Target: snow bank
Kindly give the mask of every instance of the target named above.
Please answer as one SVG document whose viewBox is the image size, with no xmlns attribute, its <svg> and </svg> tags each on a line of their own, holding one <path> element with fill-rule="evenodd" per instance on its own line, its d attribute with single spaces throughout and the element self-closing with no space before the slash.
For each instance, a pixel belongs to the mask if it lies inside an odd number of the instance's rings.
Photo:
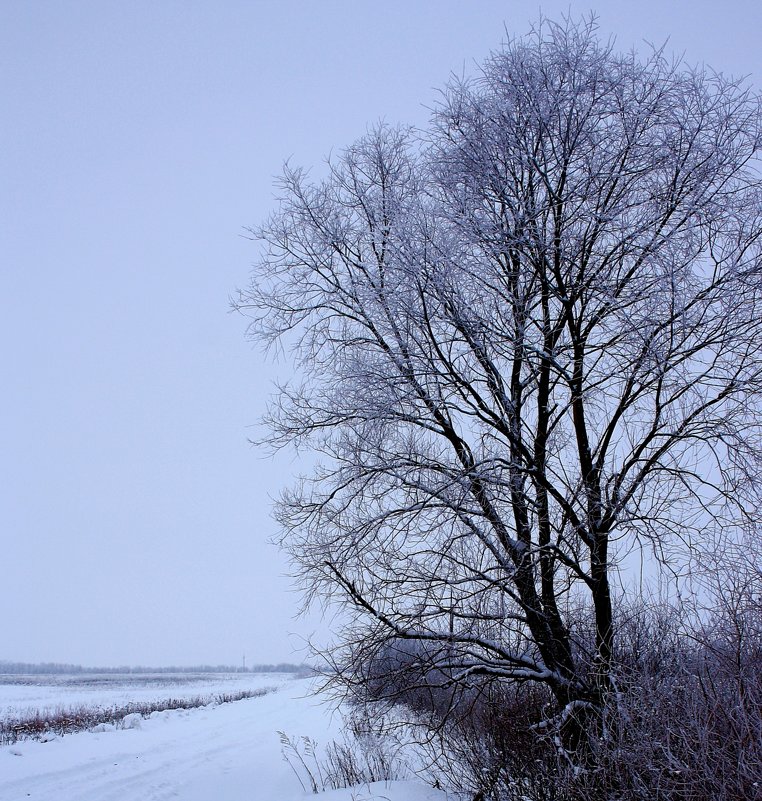
<svg viewBox="0 0 762 801">
<path fill-rule="evenodd" d="M 324 744 L 339 734 L 340 717 L 314 695 L 309 680 L 285 682 L 278 691 L 269 695 L 216 706 L 162 713 L 140 720 L 140 728 L 104 729 L 56 737 L 49 742 L 23 741 L 0 749 L 0 801 L 144 801 L 175 799 L 182 801 L 303 801 L 308 798 L 318 798 L 322 801 L 445 801 L 446 795 L 414 782 L 391 782 L 328 792 L 317 797 L 306 796 L 296 777 L 282 758 L 277 730 L 297 735 L 307 735 Z"/>
</svg>

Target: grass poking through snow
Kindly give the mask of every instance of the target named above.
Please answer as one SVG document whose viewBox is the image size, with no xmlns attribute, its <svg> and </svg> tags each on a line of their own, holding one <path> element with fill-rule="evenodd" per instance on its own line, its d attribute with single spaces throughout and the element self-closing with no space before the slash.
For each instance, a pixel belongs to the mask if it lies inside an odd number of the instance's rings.
<svg viewBox="0 0 762 801">
<path fill-rule="evenodd" d="M 275 691 L 273 687 L 259 689 L 217 693 L 181 698 L 170 698 L 162 700 L 129 702 L 121 705 L 99 706 L 78 705 L 39 710 L 27 715 L 0 719 L 0 745 L 8 745 L 24 739 L 34 739 L 43 740 L 54 735 L 62 735 L 91 729 L 101 724 L 111 725 L 117 728 L 123 728 L 125 718 L 129 715 L 138 715 L 147 719 L 152 713 L 172 710 L 197 708 L 213 704 L 222 704 L 262 696 Z"/>
</svg>

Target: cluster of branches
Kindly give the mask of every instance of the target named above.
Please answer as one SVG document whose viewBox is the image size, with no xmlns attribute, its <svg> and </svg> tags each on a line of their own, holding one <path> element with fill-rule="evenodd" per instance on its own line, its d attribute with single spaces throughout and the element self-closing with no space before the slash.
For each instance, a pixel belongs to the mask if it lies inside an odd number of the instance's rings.
<svg viewBox="0 0 762 801">
<path fill-rule="evenodd" d="M 596 726 L 587 731 L 585 758 L 558 746 L 559 732 L 552 719 L 554 707 L 551 693 L 543 685 L 500 681 L 484 675 L 467 686 L 444 686 L 419 642 L 392 643 L 361 664 L 352 698 L 353 719 L 371 722 L 390 742 L 415 744 L 426 779 L 439 786 L 448 786 L 465 797 L 511 801 L 741 801 L 759 797 L 762 783 L 762 569 L 738 553 L 730 573 L 727 563 L 712 576 L 701 604 L 640 599 L 628 606 L 619 605 L 612 683 L 616 686 Z"/>
<path fill-rule="evenodd" d="M 345 685 L 352 683 L 353 667 L 401 641 L 417 643 L 431 679 L 462 689 L 480 677 L 542 684 L 553 695 L 565 749 L 573 752 L 589 719 L 599 721 L 612 692 L 619 568 L 635 552 L 683 577 L 695 556 L 755 531 L 758 521 L 762 315 L 760 245 L 762 198 L 757 161 L 762 133 L 759 101 L 741 83 L 667 60 L 663 52 L 621 55 L 598 39 L 593 21 L 542 24 L 528 37 L 509 41 L 473 79 L 451 81 L 425 132 L 380 125 L 331 161 L 322 181 L 289 166 L 283 174 L 279 209 L 253 234 L 265 244 L 250 284 L 236 305 L 251 317 L 251 335 L 273 346 L 292 349 L 299 374 L 278 388 L 269 416 L 269 445 L 307 447 L 323 455 L 313 474 L 283 495 L 276 513 L 307 598 L 339 602 L 347 622 L 332 658 Z"/>
</svg>

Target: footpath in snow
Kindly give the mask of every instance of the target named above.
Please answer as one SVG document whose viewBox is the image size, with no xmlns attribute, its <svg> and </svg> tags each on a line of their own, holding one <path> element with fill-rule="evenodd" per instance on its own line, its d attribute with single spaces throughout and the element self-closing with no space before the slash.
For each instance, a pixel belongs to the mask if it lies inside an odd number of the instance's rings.
<svg viewBox="0 0 762 801">
<path fill-rule="evenodd" d="M 284 731 L 293 736 L 306 735 L 322 743 L 338 736 L 339 717 L 311 694 L 309 679 L 285 683 L 270 695 L 204 708 L 155 713 L 148 719 L 136 721 L 138 728 L 70 734 L 47 742 L 23 741 L 0 748 L 0 801 L 162 801 L 169 798 L 184 801 L 303 801 L 306 793 L 282 756 L 277 731 Z M 445 801 L 446 795 L 415 782 L 395 782 L 327 792 L 316 797 L 328 801 L 368 801 L 376 798 L 391 801 Z"/>
</svg>

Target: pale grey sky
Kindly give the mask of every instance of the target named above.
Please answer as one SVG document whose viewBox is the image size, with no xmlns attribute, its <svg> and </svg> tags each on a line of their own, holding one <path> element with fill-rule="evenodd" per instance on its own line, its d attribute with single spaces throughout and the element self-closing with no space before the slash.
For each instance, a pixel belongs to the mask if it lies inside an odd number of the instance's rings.
<svg viewBox="0 0 762 801">
<path fill-rule="evenodd" d="M 295 459 L 266 460 L 247 444 L 274 376 L 289 369 L 267 363 L 243 338 L 244 320 L 228 313 L 228 297 L 246 278 L 256 248 L 240 234 L 267 214 L 273 203 L 272 180 L 285 160 L 318 167 L 331 149 L 341 149 L 378 119 L 424 125 L 436 91 L 452 72 L 470 72 L 509 32 L 524 33 L 541 8 L 537 2 L 438 0 L 226 2 L 0 0 L 0 327 L 3 382 L 0 398 L 0 569 L 4 602 L 0 623 L 0 659 L 108 664 L 226 662 L 298 659 L 291 648 L 320 621 L 293 621 L 298 599 L 289 593 L 284 562 L 267 540 L 274 532 L 268 500 L 301 469 Z M 610 1 L 598 4 L 601 32 L 615 35 L 620 49 L 670 39 L 669 49 L 762 86 L 762 5 L 758 2 Z M 587 12 L 591 2 L 542 2 L 546 17 Z"/>
</svg>

